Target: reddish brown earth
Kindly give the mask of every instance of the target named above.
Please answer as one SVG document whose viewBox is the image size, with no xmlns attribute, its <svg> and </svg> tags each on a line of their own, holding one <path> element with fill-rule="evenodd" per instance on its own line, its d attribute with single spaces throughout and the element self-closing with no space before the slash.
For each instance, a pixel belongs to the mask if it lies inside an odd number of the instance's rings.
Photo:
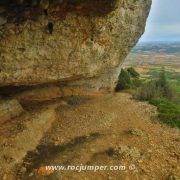
<svg viewBox="0 0 180 180">
<path fill-rule="evenodd" d="M 114 94 L 97 94 L 93 96 L 74 96 L 63 99 L 58 99 L 44 103 L 43 101 L 43 106 L 31 103 L 24 106 L 29 115 L 39 113 L 37 109 L 47 107 L 51 109 L 54 108 L 56 113 L 56 117 L 46 132 L 42 132 L 42 139 L 37 127 L 34 130 L 34 135 L 40 139 L 37 144 L 36 150 L 29 149 L 29 151 L 19 164 L 15 173 L 15 179 L 48 179 L 52 180 L 61 179 L 79 179 L 86 180 L 96 179 L 100 180 L 113 179 L 131 180 L 138 179 L 142 180 L 161 179 L 177 179 L 180 177 L 179 160 L 180 151 L 179 147 L 179 130 L 168 127 L 158 122 L 156 108 L 146 103 L 138 102 L 132 99 L 131 95 L 124 93 L 118 93 Z M 80 172 L 70 171 L 46 171 L 44 167 L 47 165 L 104 165 L 109 166 L 126 165 L 126 171 L 99 171 L 95 172 L 89 171 Z M 12 137 L 11 133 L 16 132 L 14 137 L 28 127 L 20 128 L 17 132 L 16 122 L 20 122 L 25 114 L 17 118 L 8 128 L 8 123 L 1 127 L 2 138 L 5 137 L 5 133 L 11 134 L 6 138 L 7 144 Z M 4 179 L 13 179 L 14 177 L 9 174 L 3 174 Z M 135 165 L 135 170 L 129 170 L 129 165 Z M 16 142 L 13 142 L 12 148 L 16 148 Z M 32 142 L 28 139 L 27 144 Z M 4 149 L 1 145 L 1 151 Z M 2 129 L 6 127 L 6 131 Z"/>
</svg>

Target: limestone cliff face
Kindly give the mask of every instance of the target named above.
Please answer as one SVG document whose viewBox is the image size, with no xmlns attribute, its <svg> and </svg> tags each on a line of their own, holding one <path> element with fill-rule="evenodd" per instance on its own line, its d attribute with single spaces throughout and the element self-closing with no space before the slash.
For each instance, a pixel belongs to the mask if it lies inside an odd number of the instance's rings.
<svg viewBox="0 0 180 180">
<path fill-rule="evenodd" d="M 119 66 L 123 61 L 130 50 L 135 44 L 144 31 L 145 24 L 151 4 L 151 0 L 110 0 L 108 4 L 106 0 L 92 0 L 91 3 L 86 5 L 86 1 L 79 3 L 76 7 L 70 6 L 69 10 L 60 8 L 53 6 L 44 14 L 39 15 L 36 19 L 27 19 L 19 23 L 15 23 L 7 18 L 0 15 L 0 86 L 13 85 L 29 85 L 56 82 L 67 82 L 70 84 L 92 84 L 98 88 L 112 86 L 117 77 L 117 70 Z M 101 3 L 105 2 L 103 8 L 99 8 Z M 60 14 L 61 18 L 58 18 L 58 13 Z M 95 8 L 93 10 L 93 4 Z"/>
</svg>

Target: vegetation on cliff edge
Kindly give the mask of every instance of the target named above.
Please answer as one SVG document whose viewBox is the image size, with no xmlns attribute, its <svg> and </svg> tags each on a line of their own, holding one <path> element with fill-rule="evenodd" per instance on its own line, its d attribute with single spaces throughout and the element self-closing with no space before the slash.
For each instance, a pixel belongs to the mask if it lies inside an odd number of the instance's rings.
<svg viewBox="0 0 180 180">
<path fill-rule="evenodd" d="M 133 90 L 133 97 L 138 100 L 143 101 L 147 101 L 151 104 L 156 106 L 158 110 L 158 116 L 161 122 L 165 123 L 171 126 L 172 127 L 176 127 L 180 128 L 180 95 L 179 91 L 180 76 L 175 73 L 170 72 L 163 69 L 154 69 L 149 72 L 150 78 L 141 78 L 134 68 L 130 68 L 126 69 L 122 69 L 118 79 L 118 82 L 116 87 L 116 91 L 124 90 L 129 89 Z"/>
</svg>

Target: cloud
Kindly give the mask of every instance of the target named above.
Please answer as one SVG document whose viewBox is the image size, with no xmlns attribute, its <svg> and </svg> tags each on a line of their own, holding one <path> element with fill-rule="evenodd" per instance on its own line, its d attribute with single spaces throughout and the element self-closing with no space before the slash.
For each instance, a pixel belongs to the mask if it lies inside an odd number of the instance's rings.
<svg viewBox="0 0 180 180">
<path fill-rule="evenodd" d="M 141 37 L 141 41 L 171 41 L 179 40 L 180 42 L 180 9 L 179 11 L 180 5 L 180 0 L 153 0 L 153 2 L 150 14 L 147 22 L 146 31 L 142 38 Z"/>
</svg>

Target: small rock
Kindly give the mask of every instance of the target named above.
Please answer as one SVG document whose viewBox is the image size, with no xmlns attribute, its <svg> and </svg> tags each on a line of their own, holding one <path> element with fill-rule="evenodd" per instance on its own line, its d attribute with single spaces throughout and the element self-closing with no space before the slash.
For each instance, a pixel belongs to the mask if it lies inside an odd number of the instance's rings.
<svg viewBox="0 0 180 180">
<path fill-rule="evenodd" d="M 116 135 L 114 133 L 112 136 L 113 139 L 116 139 Z"/>
<path fill-rule="evenodd" d="M 141 155 L 141 154 L 137 148 L 128 146 L 118 146 L 120 147 L 116 147 L 113 152 L 113 156 L 117 157 L 126 158 L 130 157 L 130 158 L 134 159 L 138 159 Z"/>
<path fill-rule="evenodd" d="M 44 167 L 40 167 L 37 171 L 37 174 L 43 176 L 47 176 L 55 172 L 53 171 L 55 170 L 46 169 L 45 165 Z"/>
<path fill-rule="evenodd" d="M 32 171 L 29 175 L 29 177 L 35 176 L 34 175 L 34 173 Z"/>
<path fill-rule="evenodd" d="M 7 174 L 4 174 L 3 176 L 3 180 L 7 180 L 8 178 L 7 179 Z"/>
<path fill-rule="evenodd" d="M 91 148 L 90 150 L 91 152 L 95 152 L 97 151 L 93 148 Z"/>
<path fill-rule="evenodd" d="M 144 132 L 142 130 L 138 129 L 132 129 L 128 131 L 129 134 L 137 136 L 143 136 L 144 134 Z"/>
<path fill-rule="evenodd" d="M 23 167 L 20 169 L 20 173 L 24 174 L 25 173 L 27 169 L 24 167 Z"/>
</svg>

